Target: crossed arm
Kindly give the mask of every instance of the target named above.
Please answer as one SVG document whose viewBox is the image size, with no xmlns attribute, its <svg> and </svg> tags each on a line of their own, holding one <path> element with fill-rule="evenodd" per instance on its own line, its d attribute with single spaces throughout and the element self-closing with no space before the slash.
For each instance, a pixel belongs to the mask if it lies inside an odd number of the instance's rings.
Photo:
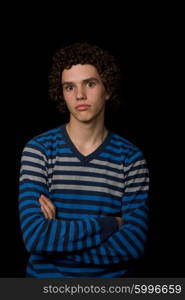
<svg viewBox="0 0 185 300">
<path fill-rule="evenodd" d="M 47 159 L 44 151 L 38 143 L 33 142 L 25 148 L 23 154 L 20 181 L 19 206 L 21 226 L 25 245 L 28 251 L 31 252 L 50 254 L 55 252 L 62 253 L 73 260 L 86 263 L 103 264 L 117 263 L 140 257 L 143 253 L 147 235 L 148 207 L 147 201 L 148 197 L 148 174 L 145 161 L 141 153 L 137 153 L 129 157 L 125 164 L 125 188 L 122 200 L 122 218 L 106 216 L 104 217 L 89 217 L 79 220 L 62 220 L 56 219 L 56 208 L 50 200 L 47 183 L 47 174 L 46 169 Z"/>
<path fill-rule="evenodd" d="M 72 252 L 67 254 L 67 258 L 73 261 L 79 262 L 87 264 L 102 265 L 116 264 L 136 259 L 143 255 L 144 249 L 144 245 L 146 241 L 147 236 L 148 216 L 148 211 L 146 203 L 146 199 L 143 194 L 143 197 L 138 194 L 135 201 L 141 202 L 138 206 L 137 203 L 135 209 L 132 208 L 133 204 L 129 205 L 127 202 L 127 195 L 124 200 L 125 204 L 124 208 L 125 212 L 125 221 L 119 217 L 115 217 L 119 225 L 119 231 L 113 233 L 105 240 L 101 242 L 101 244 L 92 247 L 88 249 L 84 249 L 79 253 Z M 41 209 L 46 219 L 55 218 L 56 213 L 56 209 L 52 202 L 45 196 L 42 196 L 38 199 L 41 205 Z"/>
<path fill-rule="evenodd" d="M 45 195 L 41 195 L 39 199 L 40 204 L 41 206 L 41 210 L 43 214 L 46 219 L 55 219 L 56 217 L 56 208 L 52 202 L 51 202 L 49 198 L 48 199 Z M 123 219 L 120 217 L 116 216 L 115 218 L 118 224 L 119 228 L 123 225 Z"/>
</svg>

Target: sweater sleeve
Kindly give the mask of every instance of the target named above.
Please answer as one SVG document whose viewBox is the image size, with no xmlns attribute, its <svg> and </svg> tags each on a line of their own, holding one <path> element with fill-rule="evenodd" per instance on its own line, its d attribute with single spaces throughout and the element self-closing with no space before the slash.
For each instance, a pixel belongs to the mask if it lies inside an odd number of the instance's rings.
<svg viewBox="0 0 185 300">
<path fill-rule="evenodd" d="M 19 196 L 19 207 L 20 223 L 24 241 L 27 251 L 31 252 L 44 253 L 48 252 L 50 254 L 54 252 L 71 252 L 79 250 L 86 249 L 90 247 L 97 246 L 109 237 L 113 233 L 118 230 L 118 225 L 116 219 L 113 217 L 96 217 L 98 218 L 89 217 L 79 220 L 74 220 L 46 219 L 40 209 L 40 204 L 38 200 L 41 194 L 45 194 L 49 198 L 48 170 L 47 168 L 48 160 L 46 150 L 43 145 L 39 144 L 37 141 L 31 140 L 25 147 L 22 154 L 20 175 Z"/>
<path fill-rule="evenodd" d="M 80 254 L 67 256 L 75 261 L 99 265 L 114 264 L 128 261 L 139 258 L 143 255 L 145 243 L 147 239 L 148 221 L 149 220 L 148 207 L 149 174 L 145 159 L 144 158 L 142 152 L 137 152 L 125 161 L 125 187 L 122 199 L 122 217 L 124 222 L 119 231 L 115 233 L 100 245 L 84 251 Z"/>
</svg>

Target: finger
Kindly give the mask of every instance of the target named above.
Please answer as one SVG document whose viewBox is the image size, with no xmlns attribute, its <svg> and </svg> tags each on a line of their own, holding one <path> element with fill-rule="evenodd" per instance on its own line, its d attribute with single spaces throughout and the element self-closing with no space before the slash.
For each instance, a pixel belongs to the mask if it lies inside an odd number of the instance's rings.
<svg viewBox="0 0 185 300">
<path fill-rule="evenodd" d="M 45 214 L 45 218 L 46 217 L 50 219 L 55 219 L 55 213 L 51 210 L 49 206 L 42 201 L 40 201 L 42 210 Z"/>
<path fill-rule="evenodd" d="M 44 207 L 44 206 L 41 205 L 41 210 L 44 215 L 44 216 L 47 220 L 49 218 L 47 212 Z"/>
<path fill-rule="evenodd" d="M 118 223 L 118 224 L 120 228 L 123 224 L 123 219 L 120 217 L 116 217 L 116 219 Z"/>
<path fill-rule="evenodd" d="M 48 206 L 49 206 L 49 207 L 52 211 L 54 215 L 55 213 L 55 207 L 51 201 L 50 199 L 43 195 L 41 195 L 40 201 Z"/>
<path fill-rule="evenodd" d="M 46 211 L 49 218 L 50 219 L 54 218 L 53 217 L 53 213 L 49 206 L 47 204 L 43 204 L 43 206 L 45 210 Z"/>
<path fill-rule="evenodd" d="M 55 219 L 56 211 L 56 209 L 52 202 L 48 199 L 50 198 L 48 198 L 42 194 L 39 199 L 40 204 L 44 206 L 45 210 L 47 210 L 47 215 L 50 219 L 51 218 Z"/>
<path fill-rule="evenodd" d="M 41 211 L 43 212 L 45 218 L 48 219 L 55 219 L 55 216 L 52 216 L 54 215 L 50 212 L 49 214 L 48 208 L 47 210 L 46 206 L 42 205 L 41 207 Z"/>
<path fill-rule="evenodd" d="M 50 201 L 49 198 L 48 199 L 45 195 L 41 194 L 39 198 L 39 201 Z"/>
</svg>

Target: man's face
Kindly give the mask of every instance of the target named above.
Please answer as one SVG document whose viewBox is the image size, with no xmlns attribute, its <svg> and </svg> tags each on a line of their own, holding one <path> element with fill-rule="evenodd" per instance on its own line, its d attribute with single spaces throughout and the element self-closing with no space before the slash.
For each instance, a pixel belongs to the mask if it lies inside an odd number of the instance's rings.
<svg viewBox="0 0 185 300">
<path fill-rule="evenodd" d="M 89 122 L 99 117 L 104 117 L 105 102 L 110 97 L 106 91 L 102 81 L 95 67 L 89 64 L 83 65 L 79 64 L 73 66 L 69 69 L 65 69 L 62 73 L 62 79 L 63 93 L 66 104 L 70 112 L 70 117 L 75 119 L 81 122 Z"/>
</svg>

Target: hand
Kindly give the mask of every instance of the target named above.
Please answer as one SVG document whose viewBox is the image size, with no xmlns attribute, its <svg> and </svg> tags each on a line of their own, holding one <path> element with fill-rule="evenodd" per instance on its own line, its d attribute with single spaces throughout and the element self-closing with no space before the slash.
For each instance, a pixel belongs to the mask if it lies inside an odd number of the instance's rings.
<svg viewBox="0 0 185 300">
<path fill-rule="evenodd" d="M 120 228 L 123 224 L 123 219 L 120 217 L 115 217 L 118 223 L 119 227 Z"/>
<path fill-rule="evenodd" d="M 45 218 L 48 219 L 55 219 L 56 215 L 56 209 L 52 202 L 51 203 L 50 199 L 43 195 L 41 195 L 39 199 L 39 201 L 41 205 L 41 210 L 44 215 Z"/>
</svg>

